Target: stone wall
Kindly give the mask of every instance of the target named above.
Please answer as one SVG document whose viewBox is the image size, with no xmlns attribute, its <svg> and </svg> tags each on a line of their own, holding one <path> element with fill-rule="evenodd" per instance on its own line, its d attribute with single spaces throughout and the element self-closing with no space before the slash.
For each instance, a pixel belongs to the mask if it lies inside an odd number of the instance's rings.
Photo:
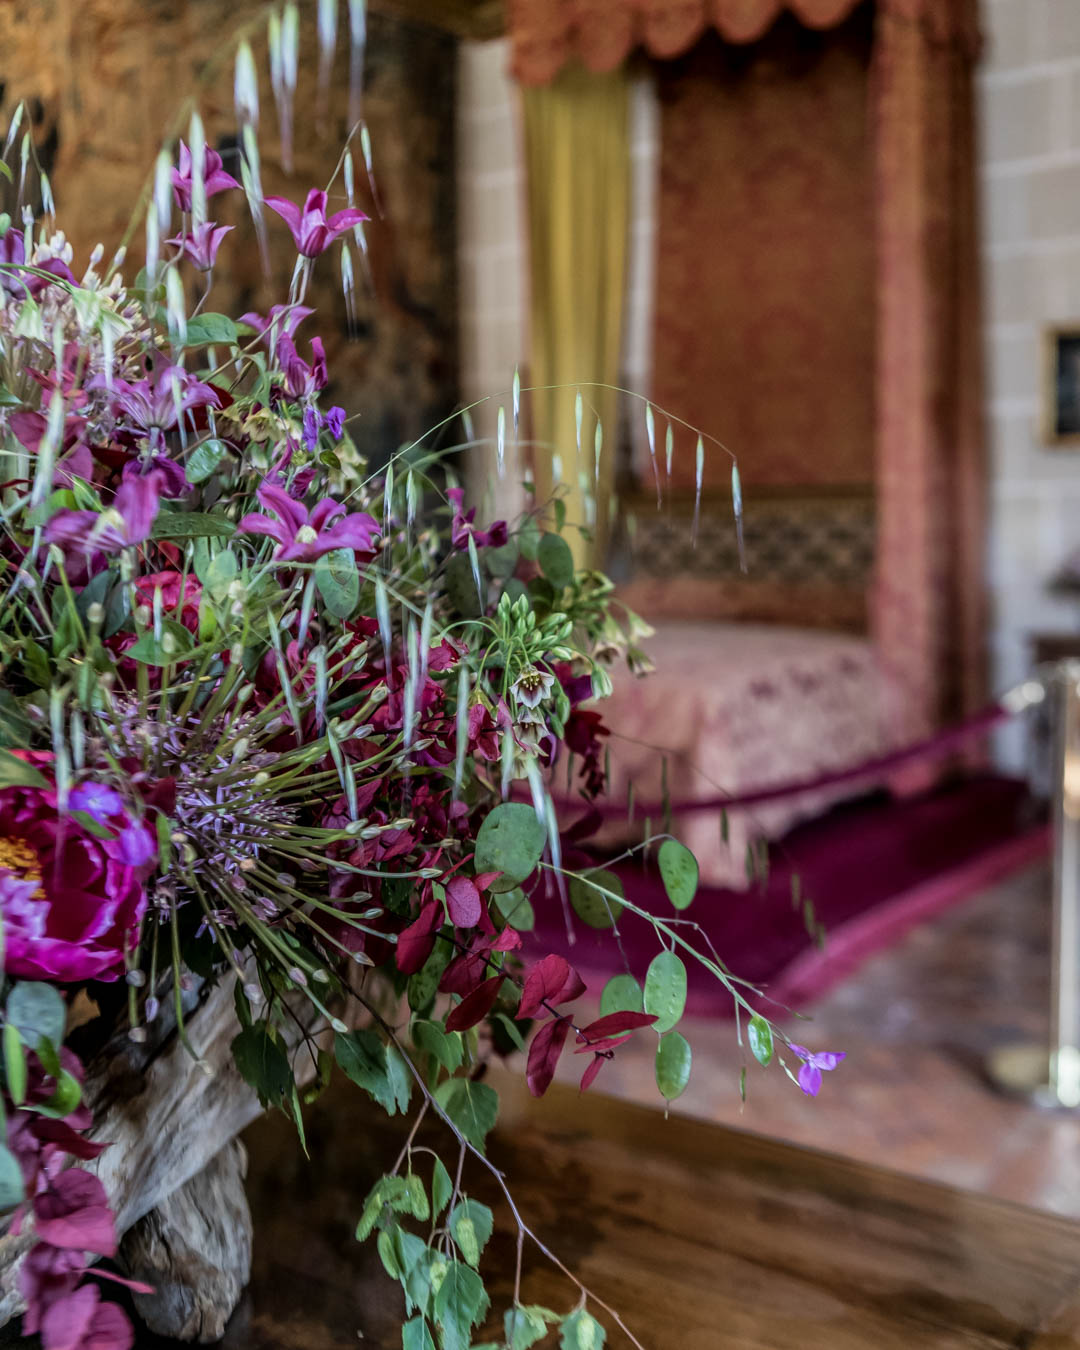
<svg viewBox="0 0 1080 1350">
<path fill-rule="evenodd" d="M 235 135 L 231 54 L 211 65 L 228 36 L 246 24 L 262 71 L 260 140 L 264 191 L 301 199 L 309 188 L 328 183 L 348 133 L 348 62 L 345 7 L 341 6 L 338 51 L 323 112 L 319 108 L 314 4 L 301 5 L 301 50 L 294 172 L 284 173 L 267 69 L 264 4 L 244 0 L 224 6 L 220 0 L 8 0 L 0 6 L 0 124 L 5 124 L 18 99 L 26 99 L 34 114 L 34 134 L 50 173 L 59 216 L 77 252 L 75 269 L 97 241 L 112 250 L 120 241 L 164 136 L 187 127 L 186 98 L 196 91 L 209 142 L 228 152 Z M 374 218 L 368 228 L 370 267 L 366 278 L 359 254 L 353 254 L 358 281 L 355 318 L 348 316 L 336 247 L 318 263 L 311 299 L 320 313 L 300 335 L 320 333 L 327 347 L 332 383 L 326 397 L 363 414 L 354 431 L 361 449 L 377 461 L 445 416 L 458 398 L 454 181 L 456 38 L 439 29 L 390 14 L 370 14 L 363 111 L 371 131 L 381 219 L 365 184 L 359 145 L 354 142 L 361 202 Z M 264 273 L 241 193 L 213 200 L 220 220 L 236 227 L 223 246 L 210 307 L 233 313 L 266 307 L 286 296 L 294 253 L 285 225 L 270 214 L 271 270 Z M 142 231 L 134 239 L 129 275 L 140 265 Z"/>
</svg>

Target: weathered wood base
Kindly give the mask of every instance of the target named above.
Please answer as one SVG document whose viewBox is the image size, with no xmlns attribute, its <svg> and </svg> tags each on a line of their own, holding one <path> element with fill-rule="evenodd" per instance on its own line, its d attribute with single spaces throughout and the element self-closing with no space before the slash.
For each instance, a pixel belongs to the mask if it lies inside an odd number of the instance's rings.
<svg viewBox="0 0 1080 1350">
<path fill-rule="evenodd" d="M 155 1293 L 134 1295 L 137 1312 L 152 1332 L 174 1339 L 207 1343 L 219 1340 L 250 1276 L 252 1249 L 252 1221 L 243 1185 L 248 1163 L 243 1145 L 235 1139 L 196 1175 L 127 1231 L 120 1246 L 120 1258 L 132 1277 L 153 1286 Z"/>
</svg>

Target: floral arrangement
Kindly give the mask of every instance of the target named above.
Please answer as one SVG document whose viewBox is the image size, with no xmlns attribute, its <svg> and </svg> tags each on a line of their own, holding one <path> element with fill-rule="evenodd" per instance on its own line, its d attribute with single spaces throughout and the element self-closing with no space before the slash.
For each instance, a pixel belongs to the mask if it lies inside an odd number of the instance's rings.
<svg viewBox="0 0 1080 1350">
<path fill-rule="evenodd" d="M 245 138 L 243 185 L 262 229 L 276 212 L 297 247 L 291 290 L 266 315 L 213 313 L 206 303 L 223 234 L 207 202 L 241 187 L 207 145 L 196 115 L 186 144 L 159 165 L 148 208 L 146 264 L 132 282 L 98 249 L 78 276 L 43 179 L 44 217 L 0 218 L 0 444 L 5 458 L 0 539 L 0 871 L 4 1146 L 0 1145 L 0 1202 L 35 1239 L 18 1275 L 27 1330 L 47 1348 L 131 1346 L 131 1325 L 91 1278 L 118 1248 L 109 1195 L 86 1164 L 100 1153 L 70 1031 L 110 1008 L 137 1044 L 166 1022 L 186 1045 L 192 993 L 227 981 L 235 987 L 234 1061 L 263 1104 L 291 1114 L 302 1137 L 304 1105 L 337 1069 L 392 1115 L 431 1111 L 445 1123 L 450 1163 L 413 1156 L 410 1133 L 398 1164 L 357 1201 L 358 1239 L 374 1237 L 387 1270 L 405 1289 L 404 1350 L 465 1350 L 491 1310 L 481 1271 L 493 1214 L 467 1195 L 459 1156 L 480 1168 L 499 1102 L 482 1069 L 490 1057 L 524 1053 L 529 1090 L 542 1095 L 568 1045 L 583 1056 L 583 1090 L 631 1034 L 657 1035 L 656 1077 L 664 1098 L 676 1098 L 690 1077 L 691 1048 L 679 1032 L 689 959 L 707 965 L 745 1012 L 749 1050 L 766 1065 L 784 1041 L 682 915 L 698 884 L 694 858 L 670 836 L 653 843 L 673 911 L 669 919 L 638 911 L 609 870 L 567 868 L 550 788 L 558 767 L 584 804 L 604 790 L 604 726 L 591 701 L 606 694 L 613 659 L 640 664 L 641 621 L 616 607 L 606 577 L 575 570 L 569 546 L 534 513 L 480 527 L 440 454 L 416 443 L 374 475 L 355 454 L 346 409 L 321 406 L 327 360 L 304 301 L 311 268 L 331 249 L 359 247 L 365 215 L 354 205 L 350 157 L 342 158 L 343 206 L 312 189 L 302 203 L 260 195 L 253 139 Z M 624 907 L 654 925 L 658 950 L 643 986 L 625 974 L 603 989 L 598 1018 L 575 1013 L 586 985 L 562 956 L 527 950 L 536 906 L 568 904 L 581 921 L 614 930 Z M 557 1329 L 565 1350 L 604 1344 L 585 1289 L 569 1313 L 513 1303 L 497 1344 L 524 1350 Z M 801 1087 L 812 1094 L 840 1058 L 790 1046 Z M 517 432 L 521 390 L 515 376 L 509 421 Z M 238 101 L 250 106 L 251 82 L 237 79 Z"/>
</svg>

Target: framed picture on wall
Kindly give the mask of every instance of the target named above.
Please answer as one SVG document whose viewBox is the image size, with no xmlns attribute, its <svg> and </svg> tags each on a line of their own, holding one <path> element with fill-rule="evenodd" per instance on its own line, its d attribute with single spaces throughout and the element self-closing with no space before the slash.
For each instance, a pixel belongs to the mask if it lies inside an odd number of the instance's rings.
<svg viewBox="0 0 1080 1350">
<path fill-rule="evenodd" d="M 1073 324 L 1057 326 L 1045 330 L 1043 341 L 1043 406 L 1042 410 L 1043 438 L 1050 445 L 1080 447 L 1080 321 Z"/>
</svg>

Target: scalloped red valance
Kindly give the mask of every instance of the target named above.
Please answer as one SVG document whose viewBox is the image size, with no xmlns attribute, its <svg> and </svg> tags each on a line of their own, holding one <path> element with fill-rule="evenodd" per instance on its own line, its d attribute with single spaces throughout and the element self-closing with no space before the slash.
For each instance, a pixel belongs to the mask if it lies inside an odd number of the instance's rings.
<svg viewBox="0 0 1080 1350">
<path fill-rule="evenodd" d="M 787 12 L 809 28 L 826 29 L 844 22 L 861 0 L 508 0 L 508 26 L 512 41 L 512 73 L 522 84 L 547 84 L 569 60 L 578 59 L 589 69 L 598 72 L 614 69 L 639 45 L 656 58 L 671 59 L 690 49 L 710 26 L 727 42 L 743 44 L 758 40 L 781 15 Z M 880 12 L 924 24 L 935 40 L 956 41 L 973 50 L 978 46 L 977 0 L 876 0 Z"/>
</svg>

